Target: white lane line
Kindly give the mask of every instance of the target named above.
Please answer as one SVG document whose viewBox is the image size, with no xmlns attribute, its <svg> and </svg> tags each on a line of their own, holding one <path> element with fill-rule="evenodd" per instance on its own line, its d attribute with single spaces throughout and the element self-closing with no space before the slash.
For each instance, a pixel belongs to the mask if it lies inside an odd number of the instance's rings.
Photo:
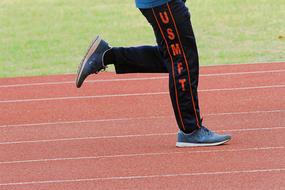
<svg viewBox="0 0 285 190">
<path fill-rule="evenodd" d="M 205 114 L 205 116 L 215 116 L 230 115 L 242 115 L 246 114 L 244 115 L 251 114 L 257 114 L 272 113 L 276 113 L 285 112 L 285 110 L 281 109 L 279 110 L 259 110 L 255 111 L 241 112 L 231 112 L 217 113 L 213 113 Z"/>
<path fill-rule="evenodd" d="M 19 182 L 5 183 L 1 183 L 0 186 L 13 186 L 26 185 L 45 184 L 66 183 L 72 183 L 96 181 L 103 181 L 124 180 L 135 180 L 133 179 L 141 180 L 155 178 L 168 178 L 173 177 L 194 176 L 206 176 L 225 175 L 246 174 L 267 173 L 276 173 L 285 172 L 285 168 L 271 168 L 267 169 L 255 169 L 243 170 L 221 171 L 197 172 L 187 173 L 172 173 L 162 174 L 148 175 L 126 176 L 103 177 L 91 178 L 80 178 L 74 179 L 58 180 L 36 181 Z"/>
<path fill-rule="evenodd" d="M 140 77 L 135 78 L 131 78 L 115 79 L 107 79 L 89 80 L 85 81 L 85 83 L 94 83 L 111 82 L 115 82 L 132 81 L 136 81 L 153 80 L 158 80 L 165 79 L 169 78 L 166 76 L 160 76 L 162 77 L 144 77 L 140 78 Z M 53 85 L 70 84 L 74 84 L 75 86 L 75 81 L 65 81 L 61 82 L 60 81 L 56 82 L 51 82 L 33 83 L 20 84 L 6 85 L 0 85 L 0 88 L 20 87 L 33 86 Z"/>
<path fill-rule="evenodd" d="M 225 67 L 231 67 L 233 66 L 240 67 L 253 66 L 258 64 L 263 65 L 277 64 L 281 64 L 279 66 L 283 64 L 284 66 L 285 64 L 285 60 L 275 60 L 277 61 L 267 62 L 259 62 L 243 63 L 245 62 L 239 63 L 218 64 L 213 65 L 203 66 L 201 67 L 222 67 L 220 66 Z"/>
<path fill-rule="evenodd" d="M 114 94 L 104 95 L 86 96 L 74 96 L 66 97 L 48 98 L 30 99 L 24 99 L 10 100 L 6 100 L 0 101 L 0 103 L 15 103 L 30 102 L 47 101 L 62 100 L 66 100 L 83 99 L 89 99 L 104 98 L 121 97 L 141 96 L 147 96 L 160 95 L 164 95 L 169 93 L 167 92 L 154 92 L 150 93 L 141 93 L 123 94 Z"/>
<path fill-rule="evenodd" d="M 285 126 L 282 126 L 278 127 L 271 127 L 255 128 L 249 128 L 233 129 L 217 130 L 217 132 L 242 132 L 255 131 L 259 131 L 274 130 L 280 130 L 285 129 Z"/>
<path fill-rule="evenodd" d="M 221 73 L 206 74 L 202 74 L 199 76 L 204 77 L 220 76 L 226 76 L 239 75 L 243 75 L 258 74 L 273 73 L 280 73 L 285 72 L 285 69 L 280 69 L 282 70 L 273 70 L 263 71 L 259 71 L 243 72 L 237 72 Z"/>
<path fill-rule="evenodd" d="M 102 155 L 83 157 L 72 157 L 52 158 L 41 159 L 27 160 L 5 161 L 0 162 L 0 165 L 9 164 L 14 164 L 33 163 L 42 162 L 63 161 L 81 160 L 102 159 L 115 158 L 130 157 L 134 157 L 155 156 L 169 155 L 178 154 L 191 154 L 212 153 L 216 153 L 235 152 L 256 151 L 262 151 L 273 150 L 284 149 L 285 147 L 283 146 L 279 146 L 281 147 L 255 147 L 245 148 L 235 149 L 209 150 L 199 150 L 185 151 L 185 149 L 182 151 L 162 152 L 139 153 L 129 154 L 108 155 Z"/>
<path fill-rule="evenodd" d="M 88 80 L 84 83 L 94 83 L 111 82 L 115 82 L 132 81 L 136 81 L 153 80 L 157 80 L 168 79 L 168 76 L 159 76 L 157 77 L 137 77 L 133 78 L 115 79 L 104 79 L 92 80 Z M 210 74 L 202 74 L 199 76 L 204 77 L 211 77 L 224 76 L 243 75 L 256 74 L 275 73 L 280 73 L 285 72 L 284 68 L 280 70 L 275 70 L 261 71 L 241 72 L 218 73 Z M 34 86 L 53 85 L 72 84 L 76 85 L 75 84 L 75 81 L 56 81 L 54 82 L 50 82 L 32 83 L 18 84 L 4 85 L 0 85 L 0 88 L 10 88 L 19 87 Z"/>
<path fill-rule="evenodd" d="M 57 142 L 72 141 L 89 140 L 106 139 L 125 138 L 136 138 L 143 137 L 162 136 L 169 136 L 178 134 L 176 133 L 151 133 L 149 134 L 140 134 L 124 135 L 104 136 L 99 136 L 79 137 L 62 138 L 54 139 L 46 139 L 36 140 L 16 141 L 0 142 L 0 145 L 23 144 L 32 143 L 44 143 Z M 255 128 L 237 129 L 221 130 L 217 130 L 217 132 L 241 132 L 256 131 L 261 132 L 259 131 L 276 130 L 281 130 L 285 129 L 285 126 L 281 126 L 279 127 L 275 127 L 265 128 L 267 127 L 261 128 Z"/>
<path fill-rule="evenodd" d="M 0 129 L 2 128 L 19 127 L 23 127 L 38 126 L 55 125 L 75 124 L 92 123 L 109 122 L 129 121 L 136 120 L 146 120 L 151 119 L 149 120 L 156 119 L 162 119 L 171 117 L 171 118 L 175 116 L 153 116 L 151 117 L 142 117 L 124 118 L 118 118 L 106 119 L 90 120 L 86 120 L 70 121 L 54 122 L 38 123 L 22 124 L 6 125 L 2 125 L 1 124 Z M 285 113 L 285 110 L 284 111 Z"/>
<path fill-rule="evenodd" d="M 52 142 L 69 141 L 86 140 L 106 139 L 119 138 L 128 138 L 143 137 L 160 136 L 167 136 L 172 135 L 177 133 L 154 133 L 152 134 L 142 134 L 126 135 L 108 136 L 99 136 L 81 137 L 68 138 L 54 139 L 37 140 L 25 141 L 16 141 L 4 142 L 0 142 L 0 145 L 20 144 L 33 143 L 45 143 Z"/>
<path fill-rule="evenodd" d="M 141 93 L 137 93 L 117 94 L 102 95 L 86 96 L 71 96 L 63 97 L 49 98 L 45 98 L 25 99 L 5 100 L 0 101 L 0 103 L 14 103 L 33 102 L 46 101 L 65 100 L 83 99 L 87 99 L 106 98 L 122 97 L 141 96 L 146 96 L 163 95 L 167 95 L 170 93 L 167 91 L 163 92 L 159 92 Z M 281 85 L 263 86 L 244 87 L 238 88 L 231 88 L 211 89 L 203 89 L 198 91 L 200 92 L 212 92 L 229 91 L 248 90 L 261 89 L 280 88 L 284 88 L 285 86 L 285 84 L 279 84 Z"/>
<path fill-rule="evenodd" d="M 200 92 L 209 92 L 224 91 L 232 91 L 247 90 L 261 89 L 276 88 L 284 88 L 285 86 L 285 84 L 281 84 L 279 85 L 275 85 L 265 86 L 261 86 L 245 87 L 230 88 L 214 89 L 202 89 L 198 91 Z"/>
<path fill-rule="evenodd" d="M 125 121 L 140 120 L 144 120 L 161 119 L 174 118 L 174 116 L 154 116 L 150 117 L 144 117 L 124 118 L 116 118 L 108 119 L 88 120 L 68 121 L 56 122 L 36 123 L 19 124 L 7 125 L 0 125 L 0 130 L 1 128 L 28 127 L 37 126 L 56 125 L 74 124 L 93 123 L 106 122 Z M 204 116 L 215 116 L 234 115 L 246 115 L 251 114 L 278 113 L 285 112 L 285 109 L 281 110 L 260 110 L 256 111 L 240 112 L 232 112 L 214 113 L 204 114 Z"/>
<path fill-rule="evenodd" d="M 210 65 L 206 66 L 201 66 L 204 67 L 233 67 L 233 66 L 237 67 L 241 67 L 254 66 L 258 64 L 262 65 L 261 66 L 261 67 L 265 65 L 276 64 L 280 64 L 279 66 L 280 68 L 280 65 L 285 65 L 285 61 L 284 63 L 285 60 L 275 60 L 277 61 L 267 62 L 259 62 L 243 63 L 245 62 L 239 63 L 231 63 Z"/>
</svg>

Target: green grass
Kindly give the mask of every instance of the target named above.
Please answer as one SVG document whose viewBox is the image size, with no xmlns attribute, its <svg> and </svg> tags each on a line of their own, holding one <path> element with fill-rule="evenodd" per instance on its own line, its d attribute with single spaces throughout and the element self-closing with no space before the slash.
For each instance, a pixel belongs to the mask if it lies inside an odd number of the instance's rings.
<svg viewBox="0 0 285 190">
<path fill-rule="evenodd" d="M 133 0 L 97 0 L 93 1 L 87 0 L 39 0 L 0 0 L 0 77 L 8 77 L 34 75 L 41 75 L 65 73 L 75 73 L 78 65 L 89 43 L 93 37 L 99 34 L 113 46 L 129 46 L 145 44 L 156 44 L 151 28 L 139 11 L 135 8 Z M 279 0 L 198 0 L 194 1 L 188 0 L 187 4 L 191 11 L 192 21 L 198 44 L 201 65 L 208 65 L 257 62 L 268 62 L 285 60 L 285 0 Z"/>
</svg>

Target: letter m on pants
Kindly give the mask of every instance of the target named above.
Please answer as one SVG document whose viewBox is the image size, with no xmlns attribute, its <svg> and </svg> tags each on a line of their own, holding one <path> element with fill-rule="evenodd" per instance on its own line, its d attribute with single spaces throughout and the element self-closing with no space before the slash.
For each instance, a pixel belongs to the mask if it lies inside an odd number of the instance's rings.
<svg viewBox="0 0 285 190">
<path fill-rule="evenodd" d="M 176 44 L 172 44 L 171 47 L 173 55 L 173 56 L 180 55 L 181 54 L 181 50 L 179 45 L 177 42 Z"/>
</svg>

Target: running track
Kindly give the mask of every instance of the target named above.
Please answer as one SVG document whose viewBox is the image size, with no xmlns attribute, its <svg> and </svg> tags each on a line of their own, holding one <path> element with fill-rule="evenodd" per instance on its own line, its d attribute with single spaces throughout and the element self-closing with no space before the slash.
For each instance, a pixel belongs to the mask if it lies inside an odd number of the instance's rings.
<svg viewBox="0 0 285 190">
<path fill-rule="evenodd" d="M 175 147 L 177 129 L 170 102 L 167 76 L 150 74 L 116 75 L 112 73 L 103 73 L 91 77 L 80 90 L 75 88 L 73 75 L 0 79 L 0 190 L 54 190 L 145 189 L 263 189 L 285 189 L 285 63 L 260 64 L 202 67 L 199 90 L 201 107 L 205 123 L 209 128 L 218 132 L 233 134 L 233 139 L 227 145 L 209 148 L 188 148 L 180 149 Z"/>
</svg>

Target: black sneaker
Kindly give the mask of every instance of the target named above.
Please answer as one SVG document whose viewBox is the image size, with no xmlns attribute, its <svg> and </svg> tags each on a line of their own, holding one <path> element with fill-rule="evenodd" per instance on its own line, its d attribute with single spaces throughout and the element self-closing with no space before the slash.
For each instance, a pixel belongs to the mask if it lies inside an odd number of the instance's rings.
<svg viewBox="0 0 285 190">
<path fill-rule="evenodd" d="M 78 69 L 76 83 L 77 88 L 81 87 L 85 79 L 91 74 L 96 74 L 101 71 L 101 70 L 106 68 L 103 61 L 103 57 L 107 50 L 111 49 L 107 42 L 106 42 L 98 36 L 97 36 L 95 40 L 92 43 L 86 54 L 80 64 Z"/>
</svg>

